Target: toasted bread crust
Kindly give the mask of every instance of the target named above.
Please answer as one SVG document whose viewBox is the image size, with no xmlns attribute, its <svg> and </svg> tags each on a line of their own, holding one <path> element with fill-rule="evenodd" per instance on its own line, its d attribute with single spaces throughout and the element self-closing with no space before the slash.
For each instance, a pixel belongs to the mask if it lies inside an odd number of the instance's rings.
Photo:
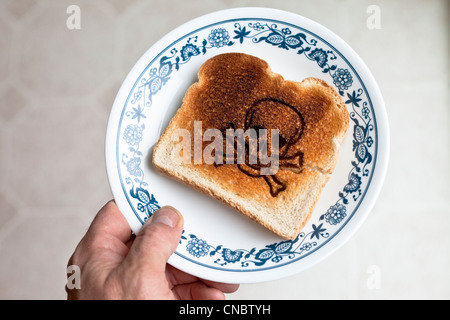
<svg viewBox="0 0 450 320">
<path fill-rule="evenodd" d="M 323 188 L 328 180 L 336 165 L 339 153 L 339 146 L 347 133 L 349 122 L 349 116 L 345 105 L 338 93 L 322 79 L 310 78 L 297 82 L 284 80 L 282 76 L 272 72 L 266 61 L 243 53 L 229 53 L 213 57 L 204 63 L 198 73 L 199 81 L 191 86 L 183 99 L 183 103 L 156 145 L 153 154 L 153 164 L 160 172 L 178 180 L 229 205 L 284 238 L 291 239 L 295 238 L 311 215 Z M 194 121 L 202 121 L 203 132 L 209 128 L 224 129 L 231 125 L 237 129 L 249 129 L 249 113 L 264 103 L 264 115 L 254 118 L 281 129 L 279 133 L 285 135 L 289 145 L 284 155 L 287 159 L 301 155 L 301 166 L 298 170 L 280 169 L 276 175 L 277 179 L 285 184 L 283 191 L 274 196 L 268 184 L 263 181 L 267 178 L 247 175 L 243 169 L 236 165 L 226 165 L 218 166 L 203 164 L 182 164 L 176 161 L 175 144 L 172 140 L 174 130 L 182 128 L 191 132 L 192 146 L 194 146 Z M 276 110 L 268 114 L 267 110 Z M 293 130 L 300 125 L 301 129 Z"/>
</svg>

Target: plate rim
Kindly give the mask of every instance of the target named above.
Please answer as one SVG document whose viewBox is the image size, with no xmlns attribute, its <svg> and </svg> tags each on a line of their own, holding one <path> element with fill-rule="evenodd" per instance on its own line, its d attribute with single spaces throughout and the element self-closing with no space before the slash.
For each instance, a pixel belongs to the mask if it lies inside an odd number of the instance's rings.
<svg viewBox="0 0 450 320">
<path fill-rule="evenodd" d="M 346 222 L 346 226 L 342 228 L 332 237 L 333 241 L 326 241 L 327 245 L 326 250 L 322 247 L 314 252 L 315 254 L 293 262 L 290 267 L 286 268 L 289 264 L 281 266 L 277 268 L 242 272 L 230 270 L 212 270 L 207 266 L 201 266 L 197 262 L 191 263 L 188 272 L 197 275 L 201 274 L 204 279 L 232 283 L 252 283 L 273 280 L 294 274 L 303 271 L 327 257 L 348 241 L 366 219 L 374 205 L 382 187 L 387 169 L 389 154 L 389 125 L 385 105 L 379 88 L 372 74 L 364 62 L 346 42 L 326 27 L 306 17 L 290 12 L 277 9 L 258 7 L 243 7 L 217 11 L 198 17 L 183 24 L 169 32 L 150 47 L 138 60 L 125 79 L 116 97 L 109 117 L 105 145 L 106 164 L 108 178 L 111 190 L 115 199 L 123 190 L 116 191 L 118 176 L 113 174 L 117 171 L 114 151 L 113 161 L 108 161 L 113 144 L 109 143 L 111 135 L 117 137 L 117 127 L 113 124 L 116 113 L 121 113 L 121 97 L 129 95 L 136 78 L 136 71 L 143 70 L 141 66 L 149 64 L 148 57 L 157 57 L 163 48 L 173 45 L 175 40 L 206 26 L 216 23 L 222 23 L 226 20 L 243 18 L 279 20 L 284 23 L 296 25 L 300 21 L 305 22 L 319 29 L 322 35 L 331 36 L 332 45 L 327 41 L 332 47 L 338 46 L 341 52 L 345 47 L 345 58 L 350 53 L 352 61 L 356 60 L 358 69 L 362 84 L 370 83 L 370 90 L 366 89 L 367 94 L 371 94 L 370 100 L 378 99 L 377 104 L 373 103 L 373 109 L 376 110 L 378 141 L 378 148 L 376 162 L 373 167 L 372 180 L 367 188 L 367 195 L 355 211 L 364 212 L 354 216 Z M 169 263 L 178 268 L 186 270 L 180 263 L 179 258 L 185 264 L 185 258 L 177 257 L 177 252 L 169 259 Z M 132 218 L 124 214 L 132 230 L 138 230 L 142 225 Z M 205 274 L 205 268 L 209 269 L 210 273 Z M 249 275 L 256 273 L 256 277 Z M 302 267 L 298 266 L 300 260 Z M 296 268 L 291 267 L 296 264 Z M 280 274 L 280 269 L 284 271 Z"/>
</svg>

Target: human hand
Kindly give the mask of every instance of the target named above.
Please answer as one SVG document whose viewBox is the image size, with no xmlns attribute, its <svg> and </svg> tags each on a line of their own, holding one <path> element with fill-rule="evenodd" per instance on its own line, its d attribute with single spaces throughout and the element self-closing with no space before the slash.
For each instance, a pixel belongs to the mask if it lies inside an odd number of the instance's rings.
<svg viewBox="0 0 450 320">
<path fill-rule="evenodd" d="M 80 267 L 81 289 L 66 289 L 69 299 L 189 299 L 205 299 L 209 300 L 224 299 L 224 293 L 230 293 L 236 291 L 240 285 L 226 284 L 203 280 L 183 272 L 169 265 L 167 261 L 178 245 L 183 228 L 183 217 L 178 211 L 170 207 L 164 207 L 158 210 L 145 224 L 139 233 L 134 237 L 127 222 L 114 201 L 110 201 L 102 208 L 94 219 L 89 229 L 78 245 L 67 265 L 76 265 Z"/>
</svg>

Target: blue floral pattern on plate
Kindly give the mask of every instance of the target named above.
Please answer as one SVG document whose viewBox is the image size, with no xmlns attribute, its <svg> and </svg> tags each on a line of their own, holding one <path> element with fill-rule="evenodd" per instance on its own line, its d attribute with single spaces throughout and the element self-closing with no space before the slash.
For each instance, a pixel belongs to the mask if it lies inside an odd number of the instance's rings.
<svg viewBox="0 0 450 320">
<path fill-rule="evenodd" d="M 141 146 L 142 136 L 146 130 L 145 121 L 148 117 L 147 111 L 152 107 L 152 100 L 170 80 L 173 74 L 196 57 L 211 52 L 218 55 L 223 48 L 231 47 L 238 52 L 240 45 L 250 43 L 255 46 L 269 46 L 280 49 L 308 60 L 318 68 L 335 87 L 344 100 L 350 112 L 350 118 L 353 123 L 352 138 L 354 157 L 348 177 L 348 181 L 337 194 L 337 199 L 319 219 L 310 223 L 310 229 L 305 228 L 293 241 L 283 241 L 269 244 L 262 248 L 229 248 L 224 245 L 203 239 L 201 235 L 193 234 L 184 230 L 180 242 L 181 250 L 178 254 L 200 264 L 233 271 L 252 270 L 277 267 L 298 260 L 312 252 L 331 239 L 352 216 L 358 206 L 369 183 L 373 168 L 373 161 L 376 150 L 376 126 L 374 122 L 373 109 L 363 84 L 347 60 L 333 47 L 324 40 L 312 33 L 298 26 L 269 19 L 253 19 L 243 18 L 224 21 L 213 26 L 206 26 L 179 39 L 176 44 L 168 47 L 162 52 L 159 59 L 148 65 L 137 81 L 124 108 L 124 116 L 121 120 L 121 133 L 118 137 L 122 140 L 120 145 L 126 146 L 117 150 L 117 156 L 125 193 L 138 219 L 143 223 L 160 207 L 145 178 L 144 171 L 141 167 L 144 162 Z"/>
</svg>

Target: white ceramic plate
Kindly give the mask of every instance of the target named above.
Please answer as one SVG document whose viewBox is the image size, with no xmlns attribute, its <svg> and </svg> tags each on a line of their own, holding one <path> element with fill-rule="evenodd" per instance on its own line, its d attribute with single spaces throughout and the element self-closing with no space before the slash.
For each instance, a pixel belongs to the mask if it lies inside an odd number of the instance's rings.
<svg viewBox="0 0 450 320">
<path fill-rule="evenodd" d="M 382 185 L 388 161 L 389 143 L 388 123 L 382 97 L 376 83 L 368 69 L 356 53 L 340 38 L 319 24 L 298 15 L 278 10 L 262 8 L 240 8 L 217 12 L 192 20 L 169 33 L 151 47 L 136 64 L 125 80 L 114 102 L 108 125 L 106 143 L 106 158 L 108 175 L 114 198 L 135 233 L 158 207 L 172 205 L 181 211 L 185 219 L 185 227 L 179 246 L 168 262 L 181 270 L 206 279 L 230 283 L 246 283 L 266 281 L 288 276 L 306 269 L 328 255 L 345 242 L 357 230 L 372 208 Z M 180 105 L 187 88 L 196 81 L 199 67 L 209 58 L 226 52 L 242 52 L 265 59 L 274 71 L 289 80 L 301 81 L 307 77 L 321 78 L 333 85 L 343 98 L 350 113 L 350 126 L 348 135 L 341 148 L 341 155 L 334 174 L 325 188 L 310 220 L 295 240 L 285 241 L 228 207 L 211 198 L 156 173 L 151 162 L 152 149 Z"/>
</svg>

